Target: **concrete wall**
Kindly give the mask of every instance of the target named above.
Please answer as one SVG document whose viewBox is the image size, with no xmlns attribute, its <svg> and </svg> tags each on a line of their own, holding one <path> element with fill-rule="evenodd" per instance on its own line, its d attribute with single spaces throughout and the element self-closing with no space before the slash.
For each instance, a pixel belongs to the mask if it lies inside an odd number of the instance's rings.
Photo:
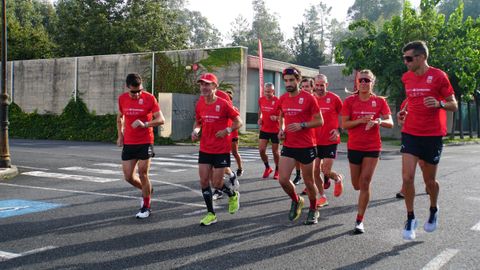
<svg viewBox="0 0 480 270">
<path fill-rule="evenodd" d="M 174 140 L 179 140 L 189 138 L 191 134 L 193 125 L 195 118 L 195 105 L 199 97 L 198 95 L 193 95 L 173 93 L 159 93 L 158 98 L 159 104 L 166 121 L 164 125 L 159 130 L 159 135 L 165 137 L 169 137 Z"/>
</svg>

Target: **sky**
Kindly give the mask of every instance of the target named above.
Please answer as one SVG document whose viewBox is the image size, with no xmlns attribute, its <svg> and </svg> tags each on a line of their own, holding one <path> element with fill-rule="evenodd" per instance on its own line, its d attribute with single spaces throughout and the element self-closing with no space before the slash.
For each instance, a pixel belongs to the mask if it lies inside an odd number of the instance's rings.
<svg viewBox="0 0 480 270">
<path fill-rule="evenodd" d="M 253 18 L 254 13 L 252 7 L 251 0 L 189 0 L 187 8 L 191 10 L 199 11 L 221 32 L 224 37 L 226 37 L 231 28 L 231 24 L 238 15 L 240 14 L 251 23 Z M 293 27 L 303 21 L 303 15 L 305 10 L 312 4 L 318 4 L 321 0 L 296 0 L 292 1 L 276 0 L 264 0 L 269 13 L 278 15 L 278 20 L 280 24 L 280 28 L 284 31 L 284 38 L 287 39 L 293 37 Z M 332 7 L 331 15 L 339 21 L 346 21 L 348 8 L 353 5 L 355 0 L 322 0 L 326 5 Z M 415 8 L 419 6 L 420 0 L 409 0 Z"/>
</svg>

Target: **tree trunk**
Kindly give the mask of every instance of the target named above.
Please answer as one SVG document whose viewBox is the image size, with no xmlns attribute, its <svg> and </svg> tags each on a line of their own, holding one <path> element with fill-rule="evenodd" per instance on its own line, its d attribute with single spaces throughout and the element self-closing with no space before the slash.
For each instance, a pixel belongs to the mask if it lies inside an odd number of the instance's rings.
<svg viewBox="0 0 480 270">
<path fill-rule="evenodd" d="M 461 96 L 460 96 L 458 105 L 459 125 L 460 139 L 464 139 L 463 128 L 463 123 L 462 118 L 463 120 L 463 114 L 462 110 L 463 106 L 461 99 Z"/>
</svg>

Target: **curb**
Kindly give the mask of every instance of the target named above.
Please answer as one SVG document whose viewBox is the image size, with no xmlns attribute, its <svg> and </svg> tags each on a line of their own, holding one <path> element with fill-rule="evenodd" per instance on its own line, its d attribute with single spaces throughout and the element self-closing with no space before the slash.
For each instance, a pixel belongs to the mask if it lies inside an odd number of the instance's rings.
<svg viewBox="0 0 480 270">
<path fill-rule="evenodd" d="M 15 177 L 17 174 L 18 176 L 18 171 L 17 167 L 12 165 L 11 168 L 0 169 L 0 180 L 6 180 Z"/>
</svg>

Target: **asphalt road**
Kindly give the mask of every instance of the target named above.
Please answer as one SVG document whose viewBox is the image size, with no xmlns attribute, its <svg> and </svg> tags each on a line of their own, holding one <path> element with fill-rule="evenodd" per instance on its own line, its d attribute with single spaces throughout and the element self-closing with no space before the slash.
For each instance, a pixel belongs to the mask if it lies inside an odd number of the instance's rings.
<svg viewBox="0 0 480 270">
<path fill-rule="evenodd" d="M 334 198 L 332 189 L 326 190 L 330 205 L 321 209 L 321 216 L 318 224 L 309 227 L 302 224 L 306 217 L 307 205 L 299 221 L 290 222 L 287 215 L 291 202 L 274 179 L 262 180 L 263 165 L 255 149 L 241 149 L 246 171 L 240 180 L 241 208 L 237 214 L 231 216 L 227 210 L 227 198 L 217 202 L 218 223 L 208 227 L 199 227 L 199 221 L 206 212 L 200 192 L 196 164 L 197 146 L 157 146 L 151 172 L 155 190 L 152 216 L 145 220 L 134 219 L 140 205 L 140 193 L 122 179 L 120 163 L 120 149 L 111 144 L 54 141 L 10 140 L 10 150 L 13 164 L 19 168 L 20 174 L 13 179 L 0 182 L 0 269 L 340 269 L 480 269 L 480 158 L 480 145 L 445 147 L 437 178 L 441 184 L 439 229 L 433 233 L 424 232 L 423 227 L 428 211 L 428 199 L 418 170 L 417 177 L 416 215 L 420 222 L 416 241 L 403 241 L 401 234 L 406 215 L 403 200 L 393 198 L 401 185 L 401 156 L 394 152 L 384 154 L 374 176 L 371 201 L 364 220 L 366 234 L 352 235 L 356 212 L 357 195 L 349 181 L 348 163 L 344 153 L 340 153 L 334 167 L 345 175 L 345 189 L 342 197 Z M 299 193 L 303 188 L 303 184 L 297 187 Z"/>
</svg>

